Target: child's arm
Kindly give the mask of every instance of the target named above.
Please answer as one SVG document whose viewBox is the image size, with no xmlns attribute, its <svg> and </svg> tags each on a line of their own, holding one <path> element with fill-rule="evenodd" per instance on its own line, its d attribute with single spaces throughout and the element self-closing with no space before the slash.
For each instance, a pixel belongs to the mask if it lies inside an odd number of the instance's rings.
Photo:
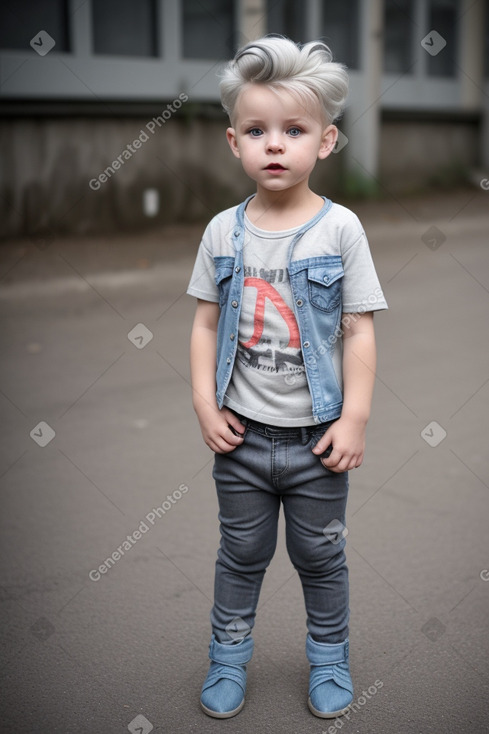
<svg viewBox="0 0 489 734">
<path fill-rule="evenodd" d="M 325 466 L 336 473 L 356 468 L 362 463 L 365 447 L 365 429 L 369 417 L 374 384 L 376 364 L 376 351 L 372 311 L 361 314 L 343 314 L 342 325 L 344 337 L 343 346 L 343 377 L 344 399 L 341 417 L 330 426 L 313 450 L 317 454 L 322 454 L 332 443 L 333 449 L 329 457 L 321 459 Z"/>
<path fill-rule="evenodd" d="M 219 304 L 198 299 L 191 337 L 190 356 L 192 388 L 193 392 L 193 405 L 198 417 L 203 437 L 206 444 L 216 453 L 226 453 L 233 450 L 242 443 L 243 438 L 233 434 L 230 425 L 239 433 L 243 433 L 245 428 L 234 414 L 226 408 L 218 409 L 215 395 L 216 389 L 216 361 L 217 327 L 219 316 Z"/>
</svg>

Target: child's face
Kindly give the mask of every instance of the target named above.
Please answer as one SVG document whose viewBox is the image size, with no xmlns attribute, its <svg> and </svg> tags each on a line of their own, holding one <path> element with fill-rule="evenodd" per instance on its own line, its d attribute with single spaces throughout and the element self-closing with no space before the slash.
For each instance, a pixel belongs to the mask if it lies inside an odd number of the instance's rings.
<svg viewBox="0 0 489 734">
<path fill-rule="evenodd" d="M 264 85 L 250 84 L 241 92 L 236 105 L 234 117 L 235 127 L 227 129 L 227 138 L 234 155 L 241 160 L 244 170 L 259 186 L 270 191 L 282 191 L 295 186 L 308 185 L 309 178 L 318 158 L 323 159 L 330 154 L 337 140 L 338 131 L 334 125 L 325 126 L 319 114 L 319 105 L 303 105 L 292 93 L 281 91 L 277 92 Z"/>
</svg>

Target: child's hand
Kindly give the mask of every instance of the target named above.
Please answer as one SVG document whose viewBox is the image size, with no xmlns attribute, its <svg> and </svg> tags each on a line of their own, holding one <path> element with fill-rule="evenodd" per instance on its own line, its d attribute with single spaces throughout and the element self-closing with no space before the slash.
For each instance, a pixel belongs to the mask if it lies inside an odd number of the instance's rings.
<svg viewBox="0 0 489 734">
<path fill-rule="evenodd" d="M 220 410 L 216 407 L 206 404 L 199 407 L 197 413 L 203 437 L 206 444 L 216 453 L 227 453 L 232 451 L 243 442 L 243 435 L 235 435 L 232 429 L 239 434 L 244 434 L 245 427 L 234 414 L 227 407 Z"/>
<path fill-rule="evenodd" d="M 341 417 L 331 425 L 313 449 L 313 454 L 322 455 L 331 444 L 332 450 L 329 456 L 320 458 L 323 465 L 334 472 L 343 472 L 360 466 L 363 460 L 365 448 L 365 422 L 352 420 L 346 417 Z"/>
</svg>

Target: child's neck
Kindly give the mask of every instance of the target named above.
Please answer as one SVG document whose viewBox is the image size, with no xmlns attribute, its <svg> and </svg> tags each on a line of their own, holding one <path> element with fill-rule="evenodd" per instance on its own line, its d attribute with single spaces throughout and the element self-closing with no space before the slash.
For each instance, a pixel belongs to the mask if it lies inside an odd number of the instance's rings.
<svg viewBox="0 0 489 734">
<path fill-rule="evenodd" d="M 276 192 L 271 192 L 258 187 L 256 195 L 247 206 L 246 213 L 251 222 L 261 229 L 274 231 L 290 229 L 305 223 L 315 216 L 320 210 L 324 204 L 324 200 L 319 196 L 309 189 L 299 192 L 292 189 Z"/>
</svg>

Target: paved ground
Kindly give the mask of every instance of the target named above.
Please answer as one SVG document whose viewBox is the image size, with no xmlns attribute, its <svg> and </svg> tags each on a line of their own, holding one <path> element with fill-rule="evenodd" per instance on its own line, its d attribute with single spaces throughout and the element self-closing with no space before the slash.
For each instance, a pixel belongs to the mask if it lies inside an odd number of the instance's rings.
<svg viewBox="0 0 489 734">
<path fill-rule="evenodd" d="M 489 555 L 487 526 L 489 503 L 487 434 L 489 269 L 488 265 L 489 193 L 474 188 L 449 194 L 356 206 L 365 224 L 391 310 L 376 316 L 379 353 L 378 376 L 365 465 L 351 476 L 347 544 L 351 581 L 351 644 L 356 706 L 348 721 L 324 722 L 311 716 L 306 707 L 305 613 L 298 578 L 287 556 L 282 536 L 264 583 L 255 631 L 256 651 L 250 669 L 247 705 L 236 719 L 215 722 L 199 711 L 199 690 L 206 671 L 214 563 L 218 539 L 217 505 L 211 475 L 211 455 L 201 440 L 189 397 L 188 341 L 194 302 L 184 294 L 201 228 L 189 226 L 121 237 L 1 243 L 0 250 L 3 350 L 0 404 L 4 436 L 0 447 L 1 501 L 1 732 L 150 732 L 225 732 L 405 734 L 487 732 Z M 103 563 L 116 551 L 117 560 L 110 568 Z"/>
</svg>

